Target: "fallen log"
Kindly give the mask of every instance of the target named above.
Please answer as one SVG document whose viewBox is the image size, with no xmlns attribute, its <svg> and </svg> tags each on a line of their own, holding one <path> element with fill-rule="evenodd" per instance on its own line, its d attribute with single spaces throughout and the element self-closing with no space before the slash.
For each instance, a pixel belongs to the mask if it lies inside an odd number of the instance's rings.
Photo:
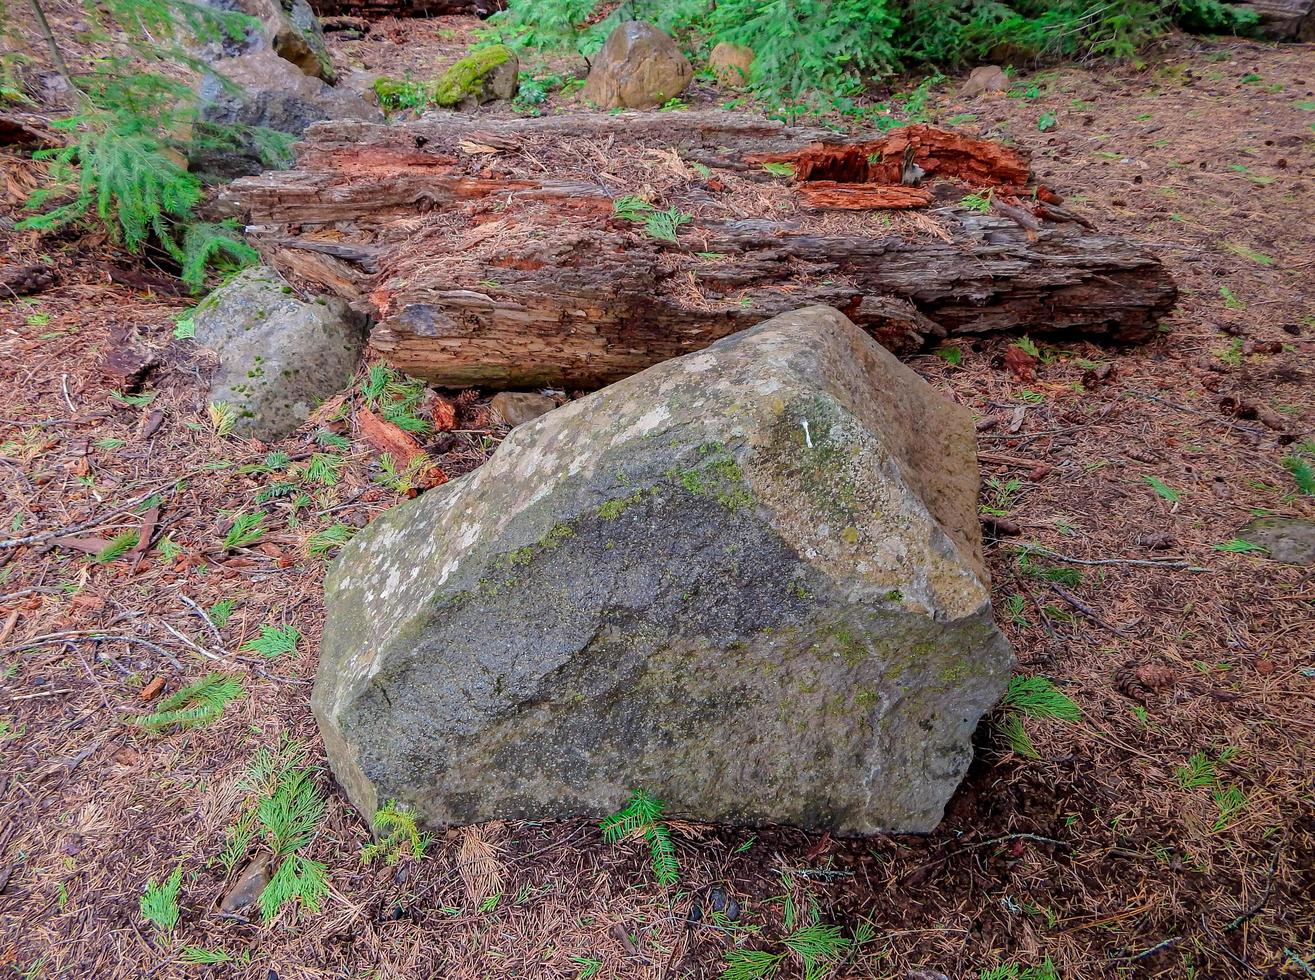
<svg viewBox="0 0 1315 980">
<path fill-rule="evenodd" d="M 397 17 L 427 17 L 453 15 L 472 15 L 484 17 L 506 6 L 504 0 L 310 0 L 310 5 L 317 15 L 323 17 L 352 15 L 373 18 L 388 16 Z"/>
<path fill-rule="evenodd" d="M 785 311 L 818 302 L 836 306 L 893 350 L 908 353 L 949 336 L 1012 330 L 1042 336 L 1084 335 L 1129 344 L 1147 339 L 1177 296 L 1168 273 L 1151 250 L 1078 224 L 1052 190 L 1030 185 L 1026 159 L 1008 147 L 925 126 L 904 127 L 875 140 L 842 140 L 828 133 L 718 111 L 497 119 L 449 113 L 389 127 L 355 122 L 317 123 L 300 146 L 295 169 L 236 181 L 230 192 L 251 217 L 248 232 L 270 261 L 294 277 L 343 296 L 378 319 L 370 344 L 397 368 L 442 385 L 598 387 Z"/>
</svg>

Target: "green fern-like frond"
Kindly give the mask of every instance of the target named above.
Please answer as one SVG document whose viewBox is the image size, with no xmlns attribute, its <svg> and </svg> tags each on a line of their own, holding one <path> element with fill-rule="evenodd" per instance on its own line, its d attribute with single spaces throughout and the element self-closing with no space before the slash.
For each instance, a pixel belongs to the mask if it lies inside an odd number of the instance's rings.
<svg viewBox="0 0 1315 980">
<path fill-rule="evenodd" d="M 294 652 L 302 634 L 294 627 L 273 627 L 262 623 L 259 636 L 248 641 L 241 649 L 244 651 L 256 653 L 269 658 L 273 658 Z"/>
<path fill-rule="evenodd" d="M 1203 752 L 1197 752 L 1190 756 L 1186 765 L 1179 767 L 1175 772 L 1175 777 L 1181 789 L 1188 791 L 1199 788 L 1215 788 L 1218 784 L 1218 778 L 1215 761 Z"/>
<path fill-rule="evenodd" d="M 782 939 L 783 944 L 802 960 L 804 977 L 810 980 L 821 976 L 852 946 L 852 941 L 836 926 L 816 924 L 803 927 Z"/>
<path fill-rule="evenodd" d="M 209 608 L 208 615 L 214 625 L 218 628 L 222 629 L 226 627 L 236 607 L 236 601 L 231 599 L 224 599 L 216 602 Z"/>
<path fill-rule="evenodd" d="M 999 723 L 998 730 L 1012 751 L 1017 754 L 1030 759 L 1040 759 L 1039 754 L 1025 726 L 1021 715 L 1015 712 L 1010 712 L 1003 717 Z"/>
<path fill-rule="evenodd" d="M 315 432 L 313 439 L 316 443 L 331 449 L 346 450 L 350 448 L 352 442 L 347 437 L 333 432 L 327 429 L 320 429 Z"/>
<path fill-rule="evenodd" d="M 669 886 L 678 881 L 679 871 L 673 843 L 668 828 L 661 822 L 664 808 L 662 802 L 644 790 L 640 789 L 633 792 L 625 805 L 617 812 L 605 818 L 600 824 L 605 841 L 617 843 L 632 837 L 642 836 L 649 846 L 652 867 L 660 885 Z"/>
<path fill-rule="evenodd" d="M 680 211 L 674 207 L 666 211 L 655 211 L 648 215 L 644 222 L 645 231 L 653 238 L 661 241 L 676 242 L 679 229 L 692 220 L 691 216 Z"/>
<path fill-rule="evenodd" d="M 664 808 L 662 802 L 642 789 L 633 792 L 627 802 L 620 810 L 601 821 L 600 826 L 605 840 L 610 843 L 617 843 L 634 835 L 640 834 L 662 818 Z"/>
<path fill-rule="evenodd" d="M 1015 709 L 1032 718 L 1040 719 L 1049 718 L 1072 722 L 1080 720 L 1082 712 L 1075 702 L 1057 689 L 1051 681 L 1044 677 L 1019 675 L 1011 679 L 1001 704 L 1005 707 Z"/>
<path fill-rule="evenodd" d="M 408 854 L 417 860 L 423 857 L 425 851 L 432 840 L 432 836 L 419 831 L 414 813 L 391 800 L 374 813 L 373 823 L 379 838 L 363 847 L 361 857 L 363 863 L 371 863 L 376 860 L 382 860 L 385 864 L 394 865 L 404 856 Z"/>
<path fill-rule="evenodd" d="M 258 492 L 255 499 L 257 503 L 264 503 L 272 500 L 291 496 L 299 491 L 300 485 L 296 483 L 285 481 L 272 481 Z"/>
<path fill-rule="evenodd" d="M 290 855 L 308 844 L 312 838 L 317 824 L 324 811 L 325 801 L 312 777 L 312 771 L 304 768 L 291 768 L 283 773 L 275 785 L 273 791 L 258 803 L 256 814 L 266 840 L 277 858 Z"/>
<path fill-rule="evenodd" d="M 651 864 L 657 881 L 666 888 L 677 883 L 679 876 L 679 868 L 674 846 L 668 828 L 661 824 L 654 824 L 645 830 L 645 838 L 650 846 Z"/>
<path fill-rule="evenodd" d="M 285 905 L 300 903 L 312 912 L 318 911 L 328 893 L 328 874 L 326 865 L 298 855 L 293 855 L 283 860 L 270 881 L 258 896 L 257 903 L 265 922 L 271 921 Z"/>
<path fill-rule="evenodd" d="M 179 278 L 196 293 L 203 288 L 207 269 L 213 266 L 222 273 L 231 273 L 259 263 L 260 255 L 256 249 L 240 237 L 240 232 L 234 222 L 228 221 L 220 223 L 196 222 L 187 224 L 178 247 L 181 270 Z"/>
<path fill-rule="evenodd" d="M 201 726 L 212 722 L 221 716 L 227 704 L 243 694 L 243 688 L 235 677 L 216 672 L 189 686 L 182 688 L 161 700 L 154 713 L 129 718 L 129 723 L 153 732 L 159 732 L 168 727 L 183 729 Z"/>
<path fill-rule="evenodd" d="M 342 457 L 334 454 L 320 453 L 314 453 L 305 466 L 304 475 L 307 480 L 328 487 L 335 486 L 340 480 L 342 471 L 346 464 L 346 460 Z"/>
<path fill-rule="evenodd" d="M 625 195 L 613 200 L 613 216 L 621 220 L 636 222 L 644 222 L 655 210 L 651 204 L 637 195 Z"/>
<path fill-rule="evenodd" d="M 181 953 L 182 960 L 191 965 L 213 965 L 234 962 L 234 957 L 223 950 L 194 946 L 184 946 Z"/>
<path fill-rule="evenodd" d="M 233 550 L 239 548 L 246 547 L 259 541 L 264 535 L 263 523 L 268 515 L 263 511 L 249 512 L 241 512 L 234 516 L 233 521 L 223 541 L 224 550 Z"/>
<path fill-rule="evenodd" d="M 160 931 L 169 932 L 176 926 L 179 916 L 177 901 L 182 879 L 182 868 L 178 866 L 164 882 L 157 882 L 153 879 L 148 883 L 139 902 L 139 909 L 142 916 Z"/>
<path fill-rule="evenodd" d="M 228 403 L 220 401 L 208 404 L 208 412 L 214 434 L 222 438 L 231 434 L 237 421 L 237 411 Z"/>
<path fill-rule="evenodd" d="M 355 535 L 358 529 L 350 525 L 335 521 L 333 525 L 311 535 L 307 542 L 307 548 L 310 555 L 314 557 L 326 557 L 328 553 L 345 544 Z"/>
<path fill-rule="evenodd" d="M 92 556 L 93 561 L 103 564 L 108 563 L 122 556 L 138 545 L 139 541 L 139 531 L 125 531 L 115 536 L 107 546 Z"/>
<path fill-rule="evenodd" d="M 1294 453 L 1284 458 L 1283 465 L 1296 483 L 1299 491 L 1302 495 L 1315 496 L 1315 468 L 1306 460 Z"/>
<path fill-rule="evenodd" d="M 719 980 L 771 980 L 777 973 L 780 965 L 787 955 L 783 953 L 773 953 L 763 950 L 732 949 L 726 956 L 726 967 Z"/>
</svg>

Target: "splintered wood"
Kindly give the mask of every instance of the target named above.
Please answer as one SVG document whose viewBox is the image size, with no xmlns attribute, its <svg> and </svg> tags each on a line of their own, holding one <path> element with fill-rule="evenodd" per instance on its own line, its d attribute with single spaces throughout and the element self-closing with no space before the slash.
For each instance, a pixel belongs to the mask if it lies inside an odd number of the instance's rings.
<svg viewBox="0 0 1315 980">
<path fill-rule="evenodd" d="M 1146 340 L 1177 295 L 1169 275 L 1151 250 L 1095 231 L 1050 189 L 1032 185 L 1026 160 L 1009 147 L 927 126 L 910 126 L 864 142 L 729 112 L 569 114 L 535 119 L 482 119 L 453 112 L 391 126 L 346 121 L 314 125 L 299 148 L 296 169 L 237 181 L 230 192 L 250 214 L 251 234 L 269 260 L 292 277 L 343 296 L 376 318 L 370 344 L 398 369 L 446 386 L 595 388 L 790 309 L 816 303 L 834 305 L 896 352 L 912 352 L 947 336 L 998 331 L 1085 335 L 1125 343 Z"/>
</svg>

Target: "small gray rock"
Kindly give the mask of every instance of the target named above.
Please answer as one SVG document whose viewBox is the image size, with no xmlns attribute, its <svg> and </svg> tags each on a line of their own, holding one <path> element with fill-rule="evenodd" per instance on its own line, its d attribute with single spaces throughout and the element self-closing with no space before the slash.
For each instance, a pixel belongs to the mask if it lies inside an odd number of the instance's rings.
<svg viewBox="0 0 1315 980">
<path fill-rule="evenodd" d="M 491 399 L 491 407 L 509 426 L 516 427 L 532 420 L 556 408 L 556 401 L 547 395 L 527 392 L 500 392 Z"/>
<path fill-rule="evenodd" d="M 1265 548 L 1272 559 L 1283 563 L 1297 565 L 1315 565 L 1315 521 L 1294 518 L 1264 517 L 1253 521 L 1239 530 L 1236 535 L 1240 539 Z"/>
<path fill-rule="evenodd" d="M 1001 67 L 993 65 L 975 67 L 960 89 L 960 96 L 969 98 L 984 94 L 994 94 L 1006 92 L 1010 85 L 1008 77 Z"/>
<path fill-rule="evenodd" d="M 342 550 L 326 581 L 326 621 L 312 702 L 331 766 L 354 804 L 368 815 L 387 799 L 409 806 L 426 826 L 606 815 L 641 786 L 667 802 L 671 814 L 730 824 L 786 823 L 841 834 L 932 830 L 971 759 L 973 729 L 1005 688 L 1014 658 L 993 620 L 977 510 L 978 476 L 973 421 L 835 309 L 812 306 L 723 339 L 706 350 L 663 363 L 517 427 L 480 469 L 380 515 Z"/>
<path fill-rule="evenodd" d="M 239 911 L 253 904 L 270 881 L 270 876 L 267 858 L 262 856 L 250 862 L 239 875 L 236 881 L 221 901 L 221 910 L 227 914 Z"/>
<path fill-rule="evenodd" d="M 304 303 L 274 270 L 263 267 L 245 271 L 207 297 L 193 315 L 196 342 L 216 352 L 220 363 L 212 379 L 209 401 L 227 403 L 237 411 L 237 433 L 269 441 L 285 437 L 300 425 L 320 401 L 347 385 L 355 368 L 364 340 L 364 321 L 339 298 L 321 298 Z"/>
<path fill-rule="evenodd" d="M 638 21 L 625 21 L 615 28 L 594 60 L 582 94 L 587 101 L 604 109 L 623 108 L 650 108 L 662 105 L 681 94 L 692 80 L 693 70 L 688 60 L 671 37 L 653 25 Z"/>
</svg>

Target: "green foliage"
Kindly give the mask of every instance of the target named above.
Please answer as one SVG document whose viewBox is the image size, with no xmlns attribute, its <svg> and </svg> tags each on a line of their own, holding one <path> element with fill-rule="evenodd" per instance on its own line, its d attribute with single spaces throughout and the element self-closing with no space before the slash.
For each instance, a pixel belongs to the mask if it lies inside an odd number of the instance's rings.
<svg viewBox="0 0 1315 980">
<path fill-rule="evenodd" d="M 1283 459 L 1282 464 L 1294 480 L 1301 494 L 1309 496 L 1315 495 L 1315 468 L 1305 457 L 1315 451 L 1315 447 L 1307 448 L 1310 444 L 1305 444 Z"/>
<path fill-rule="evenodd" d="M 1213 550 L 1231 553 L 1245 553 L 1264 552 L 1268 550 L 1265 547 L 1256 543 L 1237 538 L 1213 546 Z"/>
<path fill-rule="evenodd" d="M 385 419 L 404 431 L 416 435 L 425 435 L 432 431 L 432 424 L 417 413 L 426 393 L 424 382 L 404 375 L 383 364 L 375 364 L 370 366 L 366 377 L 359 387 L 368 407 L 380 413 Z"/>
<path fill-rule="evenodd" d="M 433 464 L 431 459 L 424 453 L 417 454 L 399 471 L 395 458 L 390 453 L 382 453 L 379 459 L 380 472 L 374 477 L 375 481 L 400 494 L 407 494 L 418 488 L 420 475 Z"/>
<path fill-rule="evenodd" d="M 260 636 L 249 640 L 241 649 L 248 652 L 253 652 L 269 658 L 273 658 L 294 652 L 302 634 L 295 627 L 289 626 L 280 628 L 262 624 L 260 628 Z"/>
<path fill-rule="evenodd" d="M 1159 478 L 1150 475 L 1146 475 L 1142 477 L 1146 484 L 1150 486 L 1157 495 L 1164 499 L 1175 503 L 1181 500 L 1181 492 L 1171 487 Z"/>
<path fill-rule="evenodd" d="M 1031 759 L 1039 759 L 1040 756 L 1025 726 L 1022 716 L 1012 712 L 1004 716 L 998 726 L 998 731 L 1005 740 L 1012 752 Z"/>
<path fill-rule="evenodd" d="M 139 541 L 139 531 L 129 530 L 116 535 L 107 546 L 93 556 L 93 561 L 103 564 L 108 563 L 122 556 L 137 545 Z"/>
<path fill-rule="evenodd" d="M 208 404 L 208 413 L 214 433 L 221 438 L 231 434 L 237 421 L 237 412 L 230 404 L 221 401 Z"/>
<path fill-rule="evenodd" d="M 179 916 L 177 901 L 182 879 L 182 869 L 178 866 L 164 882 L 158 883 L 153 879 L 148 883 L 139 902 L 139 909 L 142 916 L 159 930 L 163 932 L 170 932 L 176 926 Z"/>
<path fill-rule="evenodd" d="M 1006 693 L 1001 703 L 1004 707 L 1017 710 L 1031 718 L 1042 719 L 1054 719 L 1071 722 L 1081 720 L 1081 710 L 1075 702 L 1056 688 L 1052 682 L 1044 677 L 1018 675 L 1010 680 Z"/>
<path fill-rule="evenodd" d="M 407 854 L 419 861 L 432 839 L 432 835 L 420 833 L 413 813 L 391 800 L 376 811 L 373 820 L 378 839 L 364 846 L 361 853 L 362 862 L 368 864 L 380 859 L 387 865 L 395 865 Z"/>
<path fill-rule="evenodd" d="M 231 550 L 252 545 L 263 537 L 265 532 L 263 523 L 267 515 L 263 510 L 249 513 L 242 512 L 235 515 L 232 523 L 223 540 L 223 546 L 225 550 Z"/>
<path fill-rule="evenodd" d="M 1218 784 L 1218 780 L 1215 761 L 1203 752 L 1198 752 L 1190 756 L 1186 765 L 1178 768 L 1175 772 L 1175 777 L 1180 788 L 1186 791 L 1199 788 L 1215 788 Z"/>
<path fill-rule="evenodd" d="M 308 553 L 313 557 L 327 557 L 330 552 L 348 542 L 359 529 L 338 521 L 334 524 L 311 535 L 307 542 Z"/>
<path fill-rule="evenodd" d="M 605 840 L 612 844 L 634 837 L 641 837 L 649 844 L 651 864 L 658 882 L 664 886 L 674 885 L 678 879 L 679 869 L 669 829 L 661 822 L 664 808 L 663 803 L 640 788 L 633 792 L 625 805 L 618 811 L 603 820 L 600 825 Z"/>
<path fill-rule="evenodd" d="M 236 607 L 235 599 L 223 599 L 214 603 L 208 611 L 210 619 L 217 628 L 222 629 L 227 625 Z"/>
<path fill-rule="evenodd" d="M 1218 33 L 1243 33 L 1256 23 L 1256 14 L 1215 0 L 1112 0 L 1098 5 L 1085 0 L 716 0 L 632 0 L 614 5 L 598 0 L 510 0 L 507 10 L 491 19 L 491 36 L 517 47 L 574 51 L 590 57 L 620 20 L 634 18 L 656 23 L 696 54 L 721 40 L 746 45 L 756 52 L 750 82 L 755 94 L 792 111 L 823 96 L 843 101 L 860 92 L 863 77 L 921 65 L 956 66 L 979 62 L 1004 49 L 1019 61 L 1061 57 L 1126 57 L 1176 24 L 1188 30 Z M 1037 123 L 1044 132 L 1058 121 L 1047 113 Z M 916 115 L 918 106 L 909 104 L 907 115 Z"/>
<path fill-rule="evenodd" d="M 323 453 L 314 453 L 305 466 L 303 472 L 305 479 L 325 487 L 335 486 L 341 480 L 341 473 L 346 464 L 346 460 L 342 457 L 335 454 Z"/>
<path fill-rule="evenodd" d="M 275 749 L 258 749 L 240 786 L 249 792 L 236 823 L 230 830 L 220 861 L 231 871 L 258 838 L 271 853 L 277 869 L 256 901 L 266 922 L 271 920 L 286 906 L 299 903 L 316 912 L 328 893 L 327 867 L 301 853 L 312 843 L 325 809 L 325 799 L 314 781 L 315 771 L 305 766 L 305 748 L 294 740 L 286 739 Z"/>
<path fill-rule="evenodd" d="M 50 184 L 32 194 L 27 207 L 38 212 L 18 224 L 19 228 L 50 232 L 69 225 L 99 224 L 130 252 L 139 252 L 152 240 L 180 265 L 180 275 L 191 289 L 200 290 L 207 265 L 234 268 L 258 262 L 258 252 L 240 238 L 236 222 L 210 223 L 196 220 L 193 213 L 203 194 L 201 179 L 182 164 L 186 144 L 174 134 L 188 132 L 195 115 L 194 95 L 189 87 L 160 75 L 126 73 L 118 60 L 103 60 L 89 80 L 79 80 L 80 103 L 76 113 L 51 124 L 70 135 L 66 145 L 33 154 L 50 163 Z"/>
<path fill-rule="evenodd" d="M 227 703 L 243 695 L 243 688 L 235 677 L 215 671 L 194 684 L 182 688 L 162 699 L 151 714 L 136 716 L 128 719 L 129 723 L 156 733 L 173 726 L 179 730 L 207 725 L 221 716 Z"/>
<path fill-rule="evenodd" d="M 659 211 L 646 201 L 636 195 L 627 195 L 616 199 L 613 203 L 613 216 L 619 219 L 643 224 L 647 233 L 652 237 L 661 241 L 676 242 L 679 228 L 692 220 L 691 216 L 674 207 L 665 211 Z"/>
<path fill-rule="evenodd" d="M 190 965 L 214 965 L 234 962 L 234 957 L 223 950 L 194 946 L 183 946 L 181 953 L 181 957 L 184 962 Z"/>
<path fill-rule="evenodd" d="M 1041 965 L 1036 967 L 1024 967 L 1017 964 L 1006 964 L 993 968 L 981 971 L 979 975 L 979 980 L 1059 980 L 1059 975 L 1051 959 L 1047 957 Z"/>
<path fill-rule="evenodd" d="M 776 976 L 784 962 L 794 955 L 800 962 L 802 976 L 807 980 L 819 980 L 828 975 L 837 964 L 855 945 L 870 938 L 869 931 L 850 939 L 836 925 L 809 924 L 796 929 L 781 940 L 784 949 L 780 951 L 732 949 L 726 956 L 727 965 L 719 980 L 770 980 Z"/>
</svg>

